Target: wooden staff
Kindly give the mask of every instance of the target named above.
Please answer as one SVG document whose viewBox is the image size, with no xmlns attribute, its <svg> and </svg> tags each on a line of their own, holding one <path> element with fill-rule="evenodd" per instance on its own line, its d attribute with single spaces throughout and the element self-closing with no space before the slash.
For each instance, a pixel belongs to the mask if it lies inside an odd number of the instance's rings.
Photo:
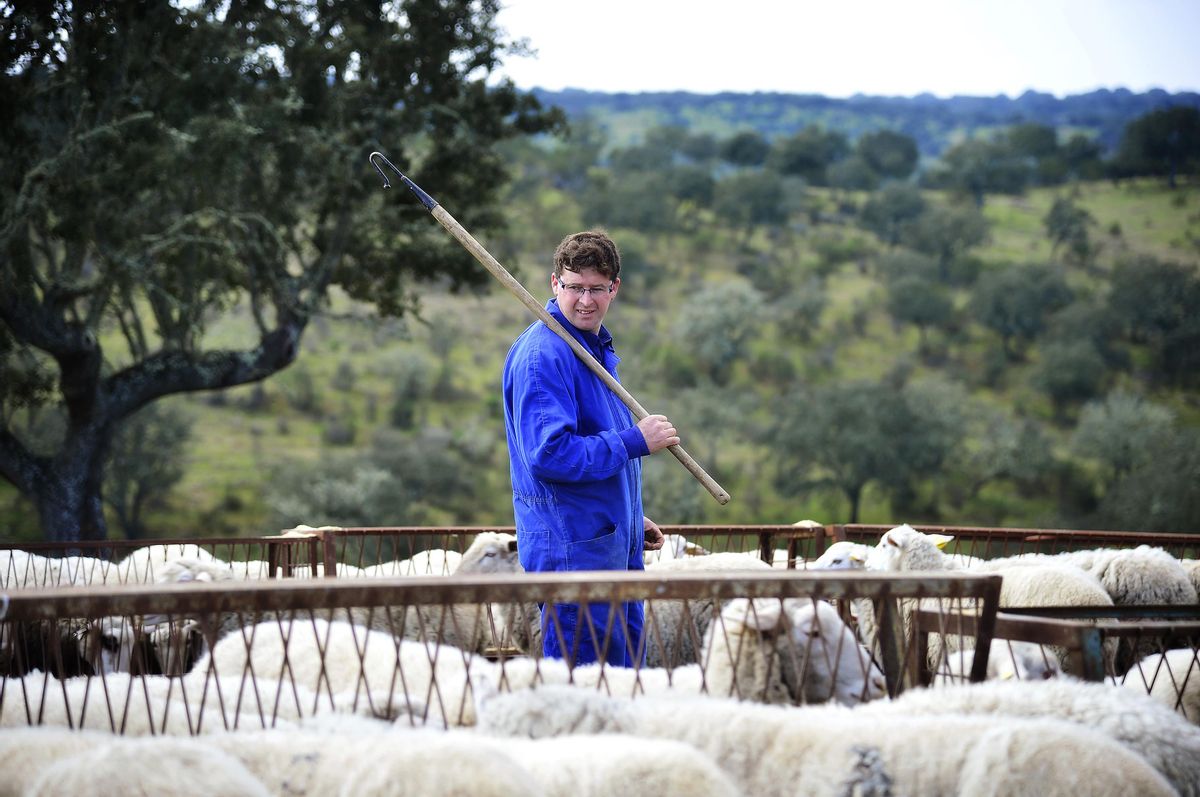
<svg viewBox="0 0 1200 797">
<path fill-rule="evenodd" d="M 514 296 L 538 318 L 567 343 L 580 360 L 614 392 L 639 420 L 650 415 L 639 402 L 543 307 L 507 269 L 503 266 L 438 203 L 405 175 L 380 152 L 372 152 L 368 159 L 384 180 L 384 188 L 389 188 L 391 183 L 376 159 L 380 160 L 393 170 L 424 206 L 450 234 Z M 730 496 L 679 444 L 667 447 L 675 457 L 705 488 L 722 505 L 728 503 Z"/>
</svg>

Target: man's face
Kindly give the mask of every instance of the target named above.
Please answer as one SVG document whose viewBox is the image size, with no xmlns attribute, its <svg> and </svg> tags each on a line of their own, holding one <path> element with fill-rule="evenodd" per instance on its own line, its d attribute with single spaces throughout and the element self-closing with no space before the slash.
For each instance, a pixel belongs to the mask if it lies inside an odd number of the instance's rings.
<svg viewBox="0 0 1200 797">
<path fill-rule="evenodd" d="M 568 321 L 578 329 L 597 334 L 607 311 L 619 288 L 620 279 L 610 280 L 594 269 L 589 269 L 579 272 L 564 269 L 561 278 L 552 274 L 551 286 L 558 301 L 559 307 Z"/>
</svg>

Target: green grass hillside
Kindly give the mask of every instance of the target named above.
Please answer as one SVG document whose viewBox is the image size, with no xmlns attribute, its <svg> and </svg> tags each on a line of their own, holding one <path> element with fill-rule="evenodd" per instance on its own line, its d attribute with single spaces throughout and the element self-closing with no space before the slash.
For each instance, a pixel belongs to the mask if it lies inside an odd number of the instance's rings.
<svg viewBox="0 0 1200 797">
<path fill-rule="evenodd" d="M 1032 382 L 1043 350 L 1036 342 L 1016 361 L 996 363 L 997 338 L 972 319 L 969 287 L 949 289 L 959 320 L 949 331 L 929 333 L 930 351 L 921 352 L 916 327 L 892 320 L 879 261 L 888 251 L 848 215 L 864 198 L 808 190 L 835 213 L 790 230 L 759 230 L 747 241 L 709 216 L 691 232 L 656 234 L 612 228 L 628 259 L 621 295 L 607 319 L 622 357 L 622 381 L 649 411 L 667 413 L 680 428 L 684 446 L 734 496 L 730 505 L 719 507 L 668 454 L 653 458 L 646 467 L 647 506 L 660 523 L 780 523 L 810 517 L 825 522 L 847 521 L 847 499 L 816 472 L 790 485 L 779 483 L 780 452 L 771 446 L 772 431 L 796 391 L 848 380 L 891 383 L 939 380 L 970 397 L 972 405 L 1030 420 L 1042 431 L 1050 454 L 1070 460 L 1068 443 L 1080 407 L 1069 407 L 1065 418 Z M 146 515 L 148 533 L 155 537 L 271 534 L 289 521 L 277 495 L 290 484 L 307 498 L 319 491 L 319 472 L 341 472 L 355 459 L 397 466 L 372 500 L 389 510 L 363 519 L 375 526 L 420 523 L 488 524 L 511 523 L 506 454 L 500 415 L 499 374 L 509 343 L 533 319 L 497 284 L 482 289 L 457 296 L 432 288 L 422 294 L 420 319 L 387 320 L 340 296 L 308 330 L 297 363 L 264 383 L 214 394 L 173 397 L 165 402 L 192 422 L 183 478 Z M 988 242 L 972 252 L 978 269 L 1020 267 L 1053 261 L 1043 220 L 1056 197 L 1068 194 L 1095 219 L 1091 234 L 1097 253 L 1090 266 L 1068 268 L 1067 281 L 1078 293 L 1101 290 L 1115 263 L 1134 253 L 1195 265 L 1200 257 L 1200 187 L 1190 184 L 1172 192 L 1157 182 L 1101 183 L 1037 190 L 1020 197 L 989 197 L 983 211 L 991 226 Z M 934 520 L 967 524 L 1042 525 L 1086 522 L 1089 517 L 1065 509 L 1060 475 L 1030 485 L 997 479 L 957 498 L 951 477 L 933 476 L 913 485 L 898 511 L 896 491 L 869 481 L 860 504 L 862 522 Z M 549 251 L 560 236 L 584 225 L 572 198 L 545 187 L 510 202 L 510 233 L 486 242 L 540 300 L 548 297 Z M 718 380 L 697 376 L 694 326 L 707 298 L 752 283 L 762 307 L 729 373 Z M 1182 427 L 1200 426 L 1200 400 L 1195 392 L 1138 379 L 1141 350 L 1129 347 L 1133 367 L 1106 375 L 1106 391 L 1126 385 L 1168 408 Z M 29 506 L 7 485 L 0 485 L 0 512 L 7 539 L 38 536 Z M 816 323 L 806 335 L 797 335 L 787 300 L 800 298 L 817 279 L 826 298 Z M 211 326 L 209 343 L 245 343 L 252 329 L 247 308 L 235 308 Z M 860 239 L 866 252 L 848 262 L 823 267 L 815 242 L 830 236 Z M 290 522 L 337 522 L 338 517 L 305 516 Z M 961 457 L 979 448 L 974 439 L 963 439 Z"/>
</svg>

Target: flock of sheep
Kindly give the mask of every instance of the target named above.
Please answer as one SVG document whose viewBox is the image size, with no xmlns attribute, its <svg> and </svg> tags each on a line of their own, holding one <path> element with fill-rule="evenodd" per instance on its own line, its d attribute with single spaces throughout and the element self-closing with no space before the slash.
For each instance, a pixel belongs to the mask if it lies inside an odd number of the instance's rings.
<svg viewBox="0 0 1200 797">
<path fill-rule="evenodd" d="M 537 605 L 409 606 L 395 612 L 364 608 L 300 615 L 225 615 L 218 618 L 109 618 L 83 626 L 72 640 L 82 674 L 57 679 L 42 671 L 12 672 L 0 688 L 0 794 L 100 794 L 128 784 L 150 794 L 590 794 L 803 795 L 1200 794 L 1200 666 L 1195 648 L 1149 652 L 1110 650 L 1114 668 L 1122 657 L 1135 657 L 1121 683 L 1087 683 L 1072 677 L 1060 652 L 998 640 L 989 651 L 989 681 L 964 683 L 972 652 L 948 636 L 930 644 L 940 670 L 934 686 L 891 698 L 870 646 L 876 635 L 871 601 L 853 601 L 841 611 L 821 599 L 734 599 L 724 603 L 662 600 L 649 602 L 647 666 L 636 670 L 541 659 Z M 875 546 L 836 543 L 807 568 L 900 571 L 966 570 L 1001 574 L 1001 606 L 1197 603 L 1197 567 L 1148 547 L 978 561 L 943 553 L 946 539 L 902 526 L 885 533 Z M 266 575 L 264 563 L 222 563 L 203 549 L 131 554 L 123 580 L 205 583 Z M 465 552 L 430 552 L 379 568 L 382 573 L 505 573 L 519 570 L 512 536 L 482 532 Z M 649 571 L 770 570 L 753 554 L 710 553 L 677 536 L 646 565 Z M 11 553 L 0 570 L 97 572 L 100 565 Z M 339 576 L 374 575 L 372 570 L 339 566 Z M 152 656 L 160 668 L 138 670 Z"/>
</svg>

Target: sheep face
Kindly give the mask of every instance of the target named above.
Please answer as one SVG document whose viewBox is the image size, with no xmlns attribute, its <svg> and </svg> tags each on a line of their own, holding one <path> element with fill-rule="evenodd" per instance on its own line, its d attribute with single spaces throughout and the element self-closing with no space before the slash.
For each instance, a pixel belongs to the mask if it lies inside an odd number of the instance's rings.
<svg viewBox="0 0 1200 797">
<path fill-rule="evenodd" d="M 867 558 L 871 550 L 870 546 L 844 541 L 832 543 L 812 564 L 809 569 L 848 570 L 855 570 L 864 569 L 867 564 Z"/>
<path fill-rule="evenodd" d="M 465 552 L 455 573 L 480 573 L 485 574 L 523 572 L 518 558 L 516 539 L 513 535 L 493 533 L 481 533 Z"/>
</svg>

